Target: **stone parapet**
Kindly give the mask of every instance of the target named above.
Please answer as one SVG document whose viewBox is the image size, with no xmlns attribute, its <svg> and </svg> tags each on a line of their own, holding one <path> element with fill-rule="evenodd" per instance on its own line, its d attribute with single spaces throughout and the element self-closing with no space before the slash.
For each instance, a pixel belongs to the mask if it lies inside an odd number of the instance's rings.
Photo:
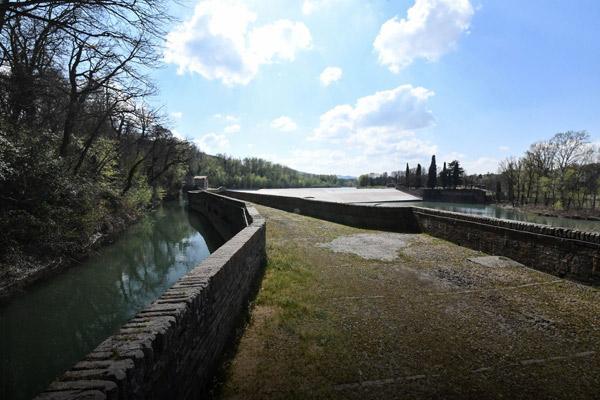
<svg viewBox="0 0 600 400">
<path fill-rule="evenodd" d="M 211 213 L 210 220 L 222 218 L 237 229 L 224 234 L 228 241 L 180 279 L 158 299 L 142 311 L 46 389 L 37 399 L 156 399 L 197 398 L 202 395 L 221 360 L 224 350 L 244 311 L 265 260 L 266 225 L 264 220 L 254 208 L 241 202 L 205 192 L 191 192 L 190 197 L 190 208 Z"/>
<path fill-rule="evenodd" d="M 500 219 L 418 207 L 411 207 L 422 231 L 433 236 L 445 239 L 454 243 L 490 254 L 504 256 L 536 269 L 558 276 L 593 285 L 600 285 L 600 232 L 587 232 L 538 224 Z"/>
<path fill-rule="evenodd" d="M 236 198 L 270 207 L 343 224 L 366 229 L 373 229 L 397 232 L 419 232 L 420 229 L 410 207 L 379 207 L 355 204 L 339 203 L 309 199 L 246 192 L 230 191 L 224 191 L 225 196 Z"/>
</svg>

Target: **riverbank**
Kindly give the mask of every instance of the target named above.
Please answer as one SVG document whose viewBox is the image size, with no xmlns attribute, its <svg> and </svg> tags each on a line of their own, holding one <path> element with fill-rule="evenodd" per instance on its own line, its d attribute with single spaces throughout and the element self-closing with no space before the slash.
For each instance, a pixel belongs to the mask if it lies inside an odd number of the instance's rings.
<svg viewBox="0 0 600 400">
<path fill-rule="evenodd" d="M 146 210 L 139 210 L 113 216 L 104 220 L 101 229 L 84 238 L 64 247 L 62 254 L 50 257 L 38 254 L 32 254 L 17 246 L 9 250 L 0 261 L 0 305 L 10 300 L 24 291 L 28 286 L 53 276 L 71 267 L 75 267 L 83 262 L 103 246 L 114 242 L 124 231 L 154 210 L 156 207 Z"/>
<path fill-rule="evenodd" d="M 600 369 L 600 291 L 536 271 L 502 258 L 487 258 L 484 254 L 421 234 L 399 234 L 353 228 L 260 206 L 255 206 L 267 222 L 267 270 L 251 315 L 251 320 L 227 369 L 220 393 L 221 399 L 340 398 L 497 398 L 501 396 L 507 398 L 594 398 L 600 388 L 597 373 Z"/>
<path fill-rule="evenodd" d="M 591 210 L 589 209 L 580 209 L 558 210 L 551 207 L 527 205 L 515 206 L 505 203 L 495 203 L 494 206 L 500 207 L 526 213 L 531 213 L 543 216 L 567 218 L 579 220 L 600 221 L 600 209 Z"/>
</svg>

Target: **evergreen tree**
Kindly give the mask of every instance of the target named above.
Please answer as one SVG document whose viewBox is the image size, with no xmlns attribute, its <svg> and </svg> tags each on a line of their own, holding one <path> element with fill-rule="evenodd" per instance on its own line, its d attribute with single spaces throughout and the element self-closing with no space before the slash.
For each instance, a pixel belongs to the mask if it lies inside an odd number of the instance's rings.
<svg viewBox="0 0 600 400">
<path fill-rule="evenodd" d="M 427 186 L 432 189 L 437 185 L 437 169 L 435 155 L 433 155 L 432 158 L 428 173 L 428 181 Z"/>
<path fill-rule="evenodd" d="M 442 171 L 440 176 L 441 180 L 441 184 L 444 190 L 448 185 L 448 171 L 446 166 L 446 162 L 444 162 Z"/>
<path fill-rule="evenodd" d="M 453 160 L 449 165 L 451 172 L 451 178 L 452 186 L 455 188 L 460 185 L 462 184 L 463 180 L 464 172 L 463 168 L 460 167 L 459 162 L 458 160 Z"/>
<path fill-rule="evenodd" d="M 406 166 L 405 179 L 405 185 L 407 188 L 410 187 L 410 172 L 409 165 L 407 162 Z"/>
<path fill-rule="evenodd" d="M 418 164 L 415 175 L 415 186 L 416 188 L 420 188 L 421 186 L 421 180 L 422 168 L 420 164 Z"/>
</svg>

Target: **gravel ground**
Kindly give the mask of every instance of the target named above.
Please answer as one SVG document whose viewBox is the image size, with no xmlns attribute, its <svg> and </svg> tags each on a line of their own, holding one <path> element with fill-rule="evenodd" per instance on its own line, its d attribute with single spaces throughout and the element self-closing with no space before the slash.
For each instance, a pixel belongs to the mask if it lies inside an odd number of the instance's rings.
<svg viewBox="0 0 600 400">
<path fill-rule="evenodd" d="M 493 398 L 596 399 L 600 390 L 600 291 L 533 270 L 519 264 L 468 249 L 424 235 L 406 235 L 356 229 L 260 206 L 255 206 L 267 221 L 267 269 L 252 312 L 251 320 L 240 341 L 235 357 L 226 364 L 226 378 L 221 384 L 220 397 L 224 399 L 288 399 L 293 398 L 374 399 L 402 398 L 413 399 L 489 399 Z"/>
</svg>

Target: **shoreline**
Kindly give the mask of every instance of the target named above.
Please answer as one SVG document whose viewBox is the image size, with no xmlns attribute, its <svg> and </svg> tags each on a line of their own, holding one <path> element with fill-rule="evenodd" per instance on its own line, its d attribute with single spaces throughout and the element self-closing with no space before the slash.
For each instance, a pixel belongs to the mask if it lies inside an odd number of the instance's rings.
<svg viewBox="0 0 600 400">
<path fill-rule="evenodd" d="M 109 227 L 106 232 L 96 232 L 89 236 L 85 245 L 71 253 L 66 253 L 61 256 L 39 260 L 37 256 L 30 256 L 19 251 L 15 257 L 22 263 L 16 267 L 8 263 L 3 266 L 18 270 L 11 273 L 5 273 L 0 280 L 0 308 L 21 295 L 25 294 L 28 287 L 51 278 L 64 271 L 82 264 L 102 247 L 114 243 L 125 231 L 155 210 L 161 205 L 159 204 L 144 212 L 134 215 L 123 215 L 104 223 Z"/>
<path fill-rule="evenodd" d="M 492 205 L 525 213 L 530 213 L 542 216 L 566 218 L 575 220 L 600 221 L 600 209 L 592 210 L 557 210 L 549 207 L 541 206 L 543 207 L 537 206 L 524 205 L 518 206 L 513 206 L 507 203 L 492 203 Z"/>
</svg>

